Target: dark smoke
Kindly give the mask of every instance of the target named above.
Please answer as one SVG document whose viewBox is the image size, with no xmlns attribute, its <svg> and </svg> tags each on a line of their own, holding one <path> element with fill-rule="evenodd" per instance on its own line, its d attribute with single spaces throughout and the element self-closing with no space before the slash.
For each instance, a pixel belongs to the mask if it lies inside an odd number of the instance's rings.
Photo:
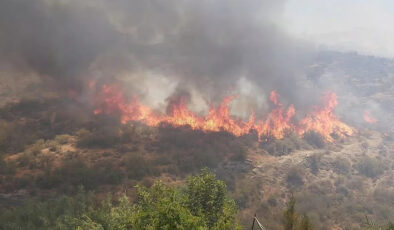
<svg viewBox="0 0 394 230">
<path fill-rule="evenodd" d="M 83 1 L 65 0 L 59 1 L 37 0 L 1 0 L 0 5 L 0 58 L 2 62 L 9 62 L 18 70 L 33 71 L 52 80 L 60 90 L 70 88 L 80 91 L 87 79 L 98 79 L 104 82 L 121 74 L 148 71 L 160 74 L 177 81 L 180 89 L 191 88 L 200 91 L 208 100 L 216 100 L 235 86 L 241 77 L 248 79 L 258 88 L 254 95 L 266 95 L 272 90 L 277 90 L 288 103 L 309 104 L 313 90 L 303 85 L 303 73 L 312 55 L 306 45 L 291 38 L 282 31 L 278 23 L 285 1 L 254 0 L 198 0 L 170 1 L 150 0 L 141 1 L 133 0 L 91 0 Z M 140 79 L 130 88 L 138 89 Z"/>
<path fill-rule="evenodd" d="M 119 44 L 119 34 L 115 29 L 101 13 L 93 8 L 80 6 L 75 4 L 50 3 L 50 1 L 36 0 L 4 0 L 0 2 L 0 23 L 1 33 L 0 37 L 1 61 L 11 61 L 15 64 L 17 68 L 27 68 L 37 72 L 42 75 L 48 76 L 54 78 L 64 87 L 79 87 L 82 74 L 86 71 L 91 62 L 100 54 L 108 51 L 113 43 Z"/>
</svg>

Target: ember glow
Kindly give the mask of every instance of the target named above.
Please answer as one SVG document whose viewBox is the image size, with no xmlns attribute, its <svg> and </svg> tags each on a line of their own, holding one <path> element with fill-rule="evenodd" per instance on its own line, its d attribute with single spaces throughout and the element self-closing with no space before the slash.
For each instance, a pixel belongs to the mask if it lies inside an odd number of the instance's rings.
<svg viewBox="0 0 394 230">
<path fill-rule="evenodd" d="M 323 105 L 315 108 L 313 112 L 297 123 L 293 120 L 296 110 L 292 104 L 286 109 L 279 101 L 279 96 L 276 91 L 272 91 L 269 98 L 275 108 L 261 120 L 256 120 L 254 112 L 252 112 L 247 122 L 230 116 L 230 112 L 229 105 L 236 96 L 226 96 L 218 106 L 211 105 L 208 114 L 204 116 L 197 115 L 187 107 L 186 99 L 181 97 L 168 104 L 166 114 L 157 113 L 149 107 L 140 103 L 137 97 L 133 97 L 130 102 L 127 101 L 120 87 L 112 85 L 103 85 L 95 100 L 96 108 L 93 114 L 119 114 L 121 118 L 121 122 L 125 124 L 130 121 L 135 121 L 143 123 L 149 126 L 157 126 L 163 123 L 170 124 L 175 127 L 184 126 L 189 126 L 193 129 L 209 132 L 225 131 L 231 133 L 236 136 L 242 136 L 254 131 L 258 134 L 259 140 L 262 140 L 264 136 L 269 135 L 277 139 L 283 138 L 287 132 L 292 131 L 302 136 L 309 131 L 313 131 L 320 134 L 327 142 L 333 142 L 332 134 L 337 135 L 339 137 L 349 136 L 353 134 L 353 129 L 339 120 L 334 114 L 334 110 L 337 104 L 337 99 L 335 93 L 327 93 L 323 98 Z"/>
</svg>

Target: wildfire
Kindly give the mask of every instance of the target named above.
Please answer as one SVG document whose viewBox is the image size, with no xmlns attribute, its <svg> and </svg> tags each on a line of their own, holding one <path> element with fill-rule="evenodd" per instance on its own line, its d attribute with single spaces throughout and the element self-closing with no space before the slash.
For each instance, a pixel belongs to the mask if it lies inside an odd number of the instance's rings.
<svg viewBox="0 0 394 230">
<path fill-rule="evenodd" d="M 323 96 L 323 102 L 324 102 L 322 107 L 315 107 L 314 111 L 299 122 L 298 129 L 298 133 L 301 135 L 309 131 L 313 131 L 318 133 L 324 137 L 329 142 L 333 141 L 332 134 L 336 135 L 340 137 L 349 136 L 353 134 L 353 129 L 344 123 L 339 120 L 334 113 L 334 110 L 337 105 L 337 98 L 336 94 L 332 92 L 329 92 Z"/>
<path fill-rule="evenodd" d="M 373 124 L 377 123 L 378 120 L 371 115 L 369 111 L 365 110 L 363 114 L 363 117 L 364 121 L 370 124 Z"/>
<path fill-rule="evenodd" d="M 303 119 L 297 124 L 292 120 L 296 110 L 292 104 L 287 109 L 278 101 L 279 96 L 276 91 L 272 91 L 269 98 L 275 108 L 268 114 L 264 120 L 255 120 L 255 115 L 252 111 L 248 121 L 243 121 L 230 116 L 229 104 L 236 96 L 231 96 L 225 97 L 219 106 L 215 106 L 211 105 L 208 114 L 204 116 L 198 116 L 192 111 L 188 109 L 186 99 L 181 97 L 174 101 L 168 104 L 166 114 L 160 114 L 155 112 L 149 107 L 140 103 L 137 97 L 133 97 L 131 101 L 127 102 L 123 93 L 118 86 L 111 85 L 103 85 L 101 90 L 96 97 L 96 103 L 97 109 L 93 110 L 95 115 L 100 113 L 111 114 L 116 113 L 120 115 L 122 124 L 131 121 L 137 121 L 145 124 L 149 126 L 157 126 L 163 123 L 167 123 L 176 127 L 188 125 L 193 129 L 208 131 L 226 131 L 236 136 L 240 136 L 245 135 L 253 131 L 257 133 L 260 140 L 265 135 L 270 135 L 278 139 L 283 138 L 288 131 L 293 131 L 303 136 L 307 131 L 313 131 L 319 133 L 327 141 L 333 141 L 332 135 L 334 134 L 340 137 L 348 136 L 353 134 L 353 129 L 340 121 L 338 119 L 333 112 L 337 104 L 337 99 L 335 94 L 331 92 L 324 95 L 324 102 L 322 107 L 316 107 L 314 111 Z"/>
</svg>

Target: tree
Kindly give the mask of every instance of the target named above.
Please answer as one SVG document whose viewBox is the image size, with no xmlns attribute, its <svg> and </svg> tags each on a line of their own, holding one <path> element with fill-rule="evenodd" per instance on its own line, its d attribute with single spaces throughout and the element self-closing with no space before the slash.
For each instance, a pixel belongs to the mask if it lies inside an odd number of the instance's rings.
<svg viewBox="0 0 394 230">
<path fill-rule="evenodd" d="M 132 219 L 132 226 L 136 229 L 205 229 L 204 222 L 202 218 L 198 216 L 194 216 L 187 208 L 184 204 L 186 197 L 173 188 L 164 185 L 159 181 L 154 184 L 151 188 L 138 187 L 137 198 L 134 215 L 135 215 Z"/>
<path fill-rule="evenodd" d="M 298 220 L 298 215 L 295 210 L 295 204 L 296 202 L 294 197 L 292 193 L 290 199 L 287 204 L 287 208 L 285 212 L 284 213 L 284 218 L 283 222 L 284 226 L 284 230 L 295 230 Z"/>
<path fill-rule="evenodd" d="M 313 228 L 307 215 L 303 215 L 301 216 L 297 213 L 295 205 L 296 205 L 296 201 L 293 195 L 292 193 L 290 199 L 287 204 L 287 208 L 284 213 L 283 220 L 284 230 L 312 230 Z"/>
<path fill-rule="evenodd" d="M 298 230 L 311 230 L 313 229 L 309 218 L 307 215 L 303 215 L 301 220 L 299 224 Z"/>
<path fill-rule="evenodd" d="M 166 185 L 159 181 L 149 188 L 137 185 L 137 196 L 134 204 L 124 195 L 118 199 L 109 196 L 100 203 L 95 203 L 91 193 L 86 193 L 81 189 L 74 197 L 63 196 L 59 198 L 51 199 L 43 202 L 32 200 L 26 205 L 0 213 L 0 229 L 21 230 L 25 229 L 60 230 L 72 229 L 83 230 L 117 230 L 146 229 L 150 230 L 161 229 L 174 229 L 187 230 L 191 229 L 204 230 L 223 230 L 240 229 L 235 218 L 237 211 L 234 201 L 227 196 L 227 191 L 224 182 L 217 180 L 211 172 L 204 170 L 201 174 L 187 179 L 187 186 L 180 188 Z"/>
<path fill-rule="evenodd" d="M 236 206 L 234 201 L 228 198 L 226 186 L 224 182 L 216 179 L 215 175 L 207 169 L 203 169 L 199 175 L 187 178 L 187 185 L 186 191 L 187 199 L 187 205 L 193 215 L 202 216 L 206 222 L 209 228 L 214 227 L 220 229 L 229 229 L 237 227 L 235 219 L 235 215 L 237 211 Z"/>
</svg>

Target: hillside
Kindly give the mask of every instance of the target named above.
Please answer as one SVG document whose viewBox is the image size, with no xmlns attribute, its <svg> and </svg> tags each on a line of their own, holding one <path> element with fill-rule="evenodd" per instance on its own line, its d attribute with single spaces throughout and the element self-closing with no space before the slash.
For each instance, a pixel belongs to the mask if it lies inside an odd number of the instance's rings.
<svg viewBox="0 0 394 230">
<path fill-rule="evenodd" d="M 158 178 L 166 184 L 182 185 L 186 177 L 199 172 L 201 168 L 208 167 L 222 180 L 226 182 L 230 194 L 240 209 L 238 218 L 244 227 L 248 228 L 255 213 L 268 229 L 280 229 L 284 210 L 291 194 L 296 198 L 298 211 L 309 216 L 316 229 L 364 229 L 366 216 L 377 223 L 384 223 L 394 219 L 394 161 L 394 136 L 389 126 L 384 124 L 384 117 L 377 124 L 367 125 L 358 121 L 348 122 L 358 130 L 352 137 L 334 137 L 334 143 L 326 142 L 315 132 L 302 137 L 290 132 L 282 139 L 268 138 L 261 142 L 253 132 L 239 138 L 227 132 L 206 132 L 192 129 L 188 126 L 174 127 L 164 124 L 154 128 L 137 122 L 121 123 L 118 116 L 104 114 L 94 115 L 91 108 L 78 99 L 58 92 L 29 90 L 43 84 L 32 76 L 7 81 L 16 86 L 1 95 L 5 102 L 0 111 L 1 128 L 0 133 L 0 210 L 18 207 L 33 197 L 44 200 L 65 194 L 70 195 L 77 193 L 80 184 L 88 191 L 93 191 L 99 198 L 110 194 L 120 195 L 126 190 L 131 200 L 135 199 L 136 190 L 134 186 L 140 184 L 150 187 Z M 375 95 L 386 95 L 385 100 L 392 101 L 390 88 L 374 87 L 372 93 L 361 97 L 381 102 L 382 98 Z M 383 85 L 386 80 L 391 78 L 392 74 L 382 74 L 376 84 Z M 356 91 L 367 84 L 360 75 Z M 327 68 L 340 68 L 331 65 L 326 63 Z M 352 73 L 355 78 L 362 69 Z M 385 111 L 392 113 L 389 106 Z M 339 97 L 346 97 L 339 92 Z"/>
</svg>

